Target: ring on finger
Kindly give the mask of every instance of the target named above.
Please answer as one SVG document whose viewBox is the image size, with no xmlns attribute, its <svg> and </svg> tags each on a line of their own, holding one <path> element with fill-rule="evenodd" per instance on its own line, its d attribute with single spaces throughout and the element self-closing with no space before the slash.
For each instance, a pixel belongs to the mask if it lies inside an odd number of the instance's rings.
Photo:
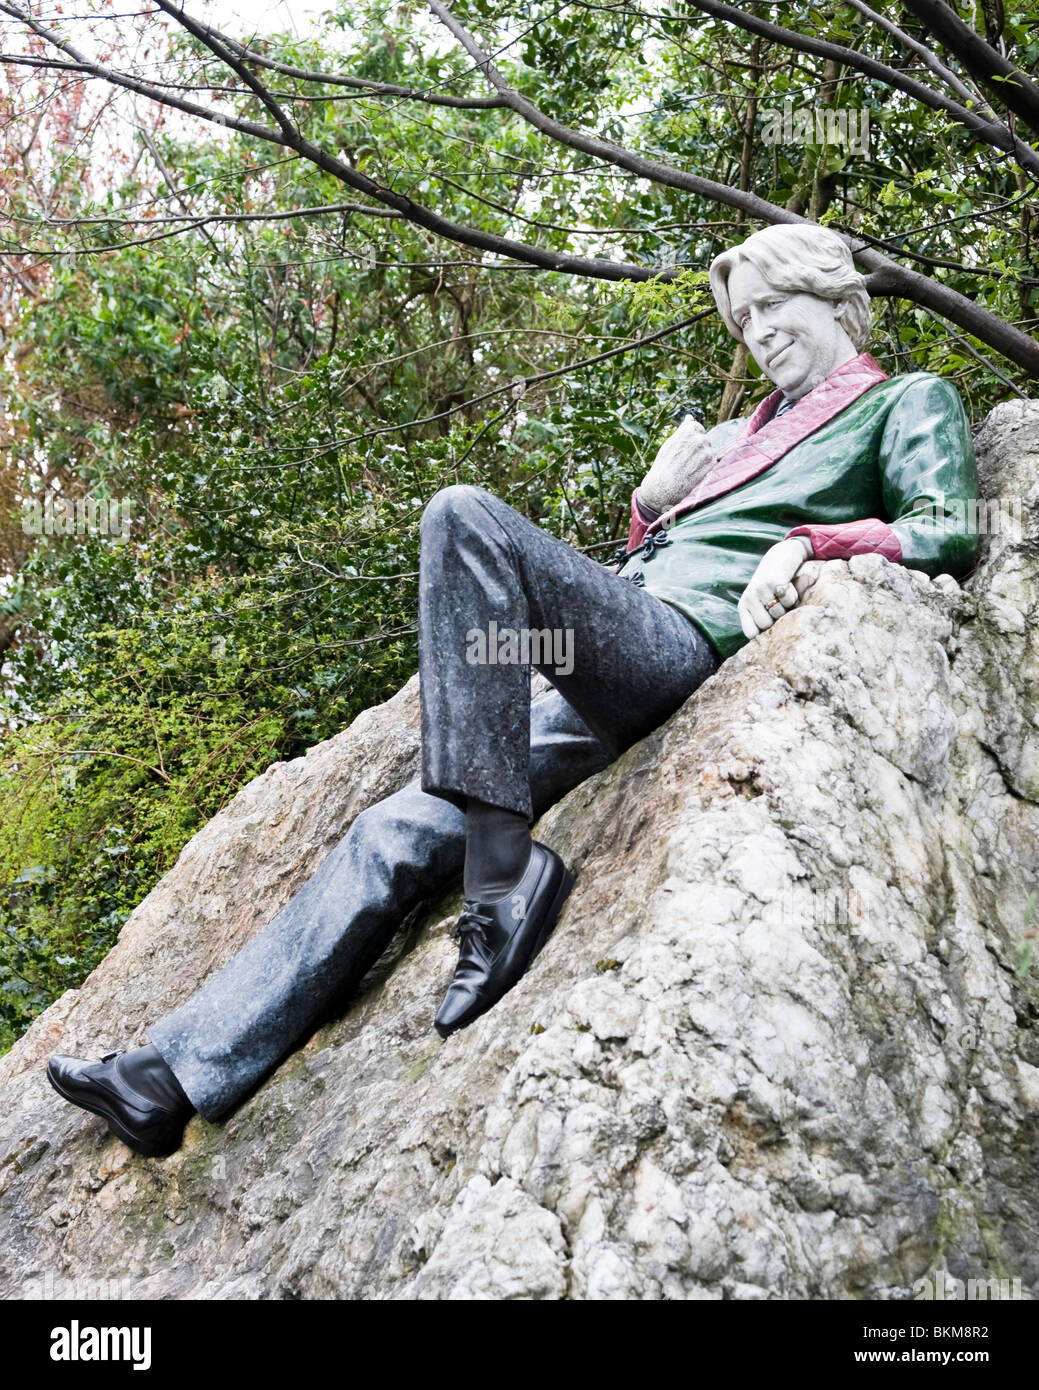
<svg viewBox="0 0 1039 1390">
<path fill-rule="evenodd" d="M 775 603 L 767 609 L 768 616 L 774 620 L 783 615 L 787 611 L 781 603 Z"/>
</svg>

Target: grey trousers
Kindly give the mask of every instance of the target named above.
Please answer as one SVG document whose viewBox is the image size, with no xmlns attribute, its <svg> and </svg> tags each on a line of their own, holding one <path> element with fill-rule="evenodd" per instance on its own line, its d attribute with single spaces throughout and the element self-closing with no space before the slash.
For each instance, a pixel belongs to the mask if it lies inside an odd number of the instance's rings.
<svg viewBox="0 0 1039 1390">
<path fill-rule="evenodd" d="M 485 490 L 460 486 L 438 492 L 423 515 L 419 626 L 422 745 L 422 774 L 400 790 L 364 811 L 303 887 L 263 930 L 177 1009 L 150 1026 L 148 1034 L 200 1114 L 213 1120 L 234 1106 L 358 984 L 411 910 L 444 890 L 463 868 L 466 798 L 470 795 L 535 817 L 666 719 L 717 667 L 717 656 L 697 628 L 683 614 L 542 531 Z M 529 666 L 520 661 L 474 661 L 492 640 L 506 630 L 571 634 L 549 644 L 553 659 L 533 662 L 557 687 L 531 700 Z"/>
</svg>

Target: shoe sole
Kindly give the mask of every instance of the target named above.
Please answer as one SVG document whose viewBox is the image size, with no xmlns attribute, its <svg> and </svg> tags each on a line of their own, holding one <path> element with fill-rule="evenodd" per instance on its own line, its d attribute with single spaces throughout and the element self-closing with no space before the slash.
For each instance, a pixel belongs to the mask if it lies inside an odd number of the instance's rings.
<svg viewBox="0 0 1039 1390">
<path fill-rule="evenodd" d="M 564 867 L 560 883 L 545 915 L 545 919 L 525 964 L 522 969 L 497 998 L 487 1003 L 479 1012 L 474 1014 L 464 1022 L 444 1032 L 437 1028 L 441 1037 L 445 1039 L 453 1034 L 468 1027 L 492 1008 L 523 978 L 545 945 L 555 926 L 560 912 L 574 885 L 575 878 L 571 871 Z"/>
<path fill-rule="evenodd" d="M 48 1063 L 46 1075 L 53 1089 L 65 1100 L 81 1109 L 97 1115 L 105 1120 L 114 1134 L 135 1153 L 147 1157 L 165 1157 L 176 1151 L 180 1146 L 179 1142 L 172 1147 L 147 1143 L 136 1138 L 105 1108 L 69 1093 L 55 1078 Z"/>
</svg>

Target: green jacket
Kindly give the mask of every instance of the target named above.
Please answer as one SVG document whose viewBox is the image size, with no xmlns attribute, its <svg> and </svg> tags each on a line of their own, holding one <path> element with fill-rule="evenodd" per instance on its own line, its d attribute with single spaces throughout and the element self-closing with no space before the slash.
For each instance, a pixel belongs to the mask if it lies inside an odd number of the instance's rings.
<svg viewBox="0 0 1039 1390">
<path fill-rule="evenodd" d="M 650 519 L 633 495 L 628 551 L 618 573 L 683 611 L 705 634 L 723 661 L 747 642 L 737 612 L 737 604 L 767 548 L 793 534 L 809 536 L 818 560 L 873 552 L 933 575 L 944 572 L 960 576 L 974 565 L 978 548 L 978 484 L 969 426 L 958 392 L 952 384 L 925 371 L 888 378 L 869 354 L 861 354 L 776 418 L 781 392 L 774 392 L 748 420 L 727 421 L 708 432 L 719 462 L 699 490 L 662 517 Z"/>
</svg>

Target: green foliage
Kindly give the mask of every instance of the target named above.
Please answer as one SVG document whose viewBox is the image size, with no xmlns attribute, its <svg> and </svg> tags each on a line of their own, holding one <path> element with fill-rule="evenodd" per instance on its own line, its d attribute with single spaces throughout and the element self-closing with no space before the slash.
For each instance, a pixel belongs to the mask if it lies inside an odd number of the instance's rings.
<svg viewBox="0 0 1039 1390">
<path fill-rule="evenodd" d="M 105 954 L 124 919 L 143 893 L 172 863 L 182 845 L 225 802 L 228 791 L 268 764 L 285 738 L 284 724 L 277 711 L 255 710 L 246 673 L 199 650 L 199 632 L 183 620 L 167 632 L 169 653 L 188 667 L 225 665 L 210 683 L 227 689 L 187 693 L 155 659 L 155 650 L 138 629 L 98 632 L 98 657 L 84 665 L 82 698 L 64 694 L 40 721 L 26 725 L 9 740 L 0 772 L 0 870 L 5 886 L 0 902 L 0 1046 L 11 1043 L 22 1025 L 63 989 L 77 985 Z"/>
</svg>

